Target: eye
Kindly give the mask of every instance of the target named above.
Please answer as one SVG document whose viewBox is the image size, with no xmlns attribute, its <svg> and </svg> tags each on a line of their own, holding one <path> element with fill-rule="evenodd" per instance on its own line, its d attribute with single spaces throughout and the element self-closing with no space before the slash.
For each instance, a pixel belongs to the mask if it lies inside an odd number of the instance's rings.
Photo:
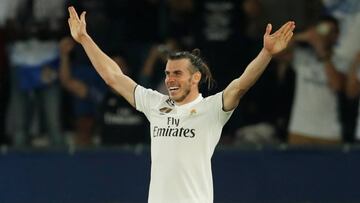
<svg viewBox="0 0 360 203">
<path fill-rule="evenodd" d="M 176 71 L 173 73 L 177 76 L 181 76 L 182 74 L 182 72 L 180 71 Z"/>
</svg>

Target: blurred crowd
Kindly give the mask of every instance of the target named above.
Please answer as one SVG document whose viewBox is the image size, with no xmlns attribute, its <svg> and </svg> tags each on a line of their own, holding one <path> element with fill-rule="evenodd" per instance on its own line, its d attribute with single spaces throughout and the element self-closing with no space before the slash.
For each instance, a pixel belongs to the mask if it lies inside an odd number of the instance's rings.
<svg viewBox="0 0 360 203">
<path fill-rule="evenodd" d="M 171 51 L 200 49 L 216 80 L 216 86 L 208 92 L 204 87 L 202 93 L 206 96 L 222 90 L 245 70 L 246 66 L 262 48 L 262 40 L 267 22 L 272 24 L 275 30 L 287 20 L 294 20 L 297 26 L 293 40 L 286 51 L 275 56 L 261 78 L 242 100 L 223 131 L 221 144 L 235 146 L 246 144 L 327 144 L 354 143 L 360 140 L 360 120 L 357 116 L 360 90 L 360 40 L 360 0 L 302 0 L 296 1 L 276 0 L 84 0 L 1 0 L 0 8 L 0 143 L 16 147 L 46 146 L 55 147 L 77 146 L 86 147 L 97 145 L 123 145 L 148 144 L 150 139 L 148 122 L 145 117 L 134 109 L 122 98 L 105 84 L 93 68 L 82 47 L 71 39 L 67 25 L 67 7 L 73 4 L 78 11 L 86 10 L 87 30 L 99 46 L 118 63 L 122 70 L 141 85 L 168 94 L 163 82 L 167 54 Z"/>
</svg>

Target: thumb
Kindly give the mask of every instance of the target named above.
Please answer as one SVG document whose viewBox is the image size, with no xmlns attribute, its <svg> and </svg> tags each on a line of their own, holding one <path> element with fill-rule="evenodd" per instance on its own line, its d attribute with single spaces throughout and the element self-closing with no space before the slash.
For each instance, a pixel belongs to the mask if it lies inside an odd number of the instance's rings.
<svg viewBox="0 0 360 203">
<path fill-rule="evenodd" d="M 270 35 L 272 28 L 272 24 L 268 23 L 266 29 L 265 36 Z"/>
<path fill-rule="evenodd" d="M 81 14 L 80 18 L 81 22 L 85 23 L 85 19 L 86 11 L 83 11 Z"/>
</svg>

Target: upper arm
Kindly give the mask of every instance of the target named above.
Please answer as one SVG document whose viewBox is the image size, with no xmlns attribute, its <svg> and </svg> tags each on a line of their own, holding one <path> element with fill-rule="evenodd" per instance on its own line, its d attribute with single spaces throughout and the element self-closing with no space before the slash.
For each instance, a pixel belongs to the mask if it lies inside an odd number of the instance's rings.
<svg viewBox="0 0 360 203">
<path fill-rule="evenodd" d="M 239 89 L 240 78 L 238 78 L 234 80 L 225 88 L 223 95 L 223 110 L 226 111 L 230 111 L 236 108 L 238 105 L 242 96 L 245 94 L 246 90 L 244 89 Z"/>
<path fill-rule="evenodd" d="M 107 81 L 107 84 L 123 97 L 134 107 L 135 107 L 135 102 L 134 91 L 137 84 L 137 83 L 132 80 L 131 78 L 124 74 L 120 73 L 119 74 L 115 74 L 113 78 L 111 80 Z"/>
<path fill-rule="evenodd" d="M 157 105 L 161 104 L 168 99 L 169 99 L 169 97 L 151 89 L 147 89 L 141 86 L 142 85 L 137 85 L 134 90 L 135 107 L 138 111 L 143 112 L 150 120 L 151 115 L 150 113 L 152 108 L 156 107 Z"/>
<path fill-rule="evenodd" d="M 215 119 L 216 126 L 217 125 L 224 126 L 226 122 L 227 122 L 234 111 L 234 109 L 230 110 L 224 110 L 224 97 L 225 91 L 221 92 L 220 92 L 215 95 L 206 98 L 208 102 L 212 103 L 209 105 L 212 110 L 209 112 L 214 116 L 210 116 Z"/>
</svg>

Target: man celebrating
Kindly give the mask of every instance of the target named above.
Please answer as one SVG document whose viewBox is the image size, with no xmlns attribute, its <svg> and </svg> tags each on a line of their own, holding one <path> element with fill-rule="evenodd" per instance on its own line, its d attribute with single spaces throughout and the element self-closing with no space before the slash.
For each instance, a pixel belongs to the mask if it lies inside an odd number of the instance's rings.
<svg viewBox="0 0 360 203">
<path fill-rule="evenodd" d="M 125 75 L 114 61 L 104 53 L 100 49 L 88 34 L 86 30 L 85 12 L 78 16 L 74 8 L 69 6 L 70 16 L 68 20 L 72 37 L 81 44 L 96 70 L 108 85 L 114 89 L 138 110 L 144 113 L 150 122 L 151 130 L 151 176 L 148 203 L 208 203 L 213 202 L 213 193 L 211 163 L 211 158 L 216 145 L 219 141 L 222 129 L 243 96 L 247 91 L 257 80 L 263 72 L 270 61 L 273 55 L 285 49 L 292 36 L 295 25 L 291 20 L 285 24 L 275 33 L 271 34 L 272 26 L 268 23 L 264 37 L 264 46 L 257 57 L 250 63 L 242 75 L 233 81 L 221 92 L 205 98 L 199 93 L 199 85 L 204 82 L 211 84 L 212 78 L 209 68 L 202 60 L 199 55 L 199 49 L 192 52 L 179 52 L 170 54 L 165 69 L 165 84 L 170 95 L 164 95 L 136 84 L 132 79 Z"/>
</svg>

